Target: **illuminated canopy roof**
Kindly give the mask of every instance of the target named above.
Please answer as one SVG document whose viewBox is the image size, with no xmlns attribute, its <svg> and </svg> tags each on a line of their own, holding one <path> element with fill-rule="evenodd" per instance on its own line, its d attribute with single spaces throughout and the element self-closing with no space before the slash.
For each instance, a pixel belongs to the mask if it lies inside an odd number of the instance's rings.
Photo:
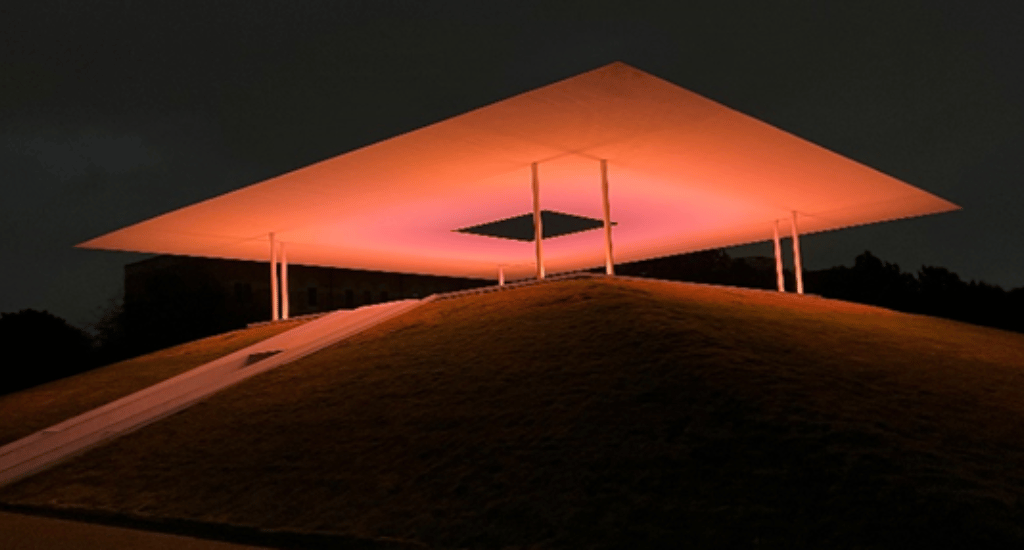
<svg viewBox="0 0 1024 550">
<path fill-rule="evenodd" d="M 264 261 L 269 259 L 269 232 L 286 244 L 290 263 L 483 278 L 495 277 L 499 264 L 511 278 L 530 276 L 535 268 L 533 242 L 476 234 L 466 230 L 533 212 L 530 163 L 538 163 L 541 209 L 555 213 L 602 221 L 600 158 L 607 160 L 615 261 L 623 262 L 771 239 L 775 220 L 783 220 L 784 236 L 793 211 L 798 213 L 800 234 L 953 210 L 956 205 L 625 64 L 615 63 L 110 233 L 78 245 L 89 248 Z M 585 229 L 543 239 L 548 273 L 595 267 L 604 264 L 603 231 Z"/>
</svg>

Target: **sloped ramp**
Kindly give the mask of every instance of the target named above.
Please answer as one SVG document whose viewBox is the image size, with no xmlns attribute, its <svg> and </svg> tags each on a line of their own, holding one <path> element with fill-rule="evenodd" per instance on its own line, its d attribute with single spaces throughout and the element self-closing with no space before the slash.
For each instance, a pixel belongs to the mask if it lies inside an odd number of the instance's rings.
<svg viewBox="0 0 1024 550">
<path fill-rule="evenodd" d="M 0 447 L 0 485 L 7 484 L 37 472 L 99 444 L 135 430 L 188 407 L 223 389 L 255 375 L 294 361 L 364 330 L 413 309 L 424 301 L 410 299 L 366 306 L 353 310 L 343 310 L 334 312 L 195 368 L 187 372 Z"/>
</svg>

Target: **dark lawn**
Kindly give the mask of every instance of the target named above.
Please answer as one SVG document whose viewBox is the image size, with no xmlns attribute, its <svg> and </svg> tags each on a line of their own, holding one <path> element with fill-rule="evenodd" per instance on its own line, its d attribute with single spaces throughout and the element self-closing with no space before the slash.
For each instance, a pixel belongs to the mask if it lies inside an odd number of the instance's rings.
<svg viewBox="0 0 1024 550">
<path fill-rule="evenodd" d="M 416 541 L 437 547 L 636 548 L 916 548 L 953 547 L 1021 548 L 1024 534 L 1024 335 L 806 296 L 650 281 L 592 279 L 567 281 L 429 304 L 294 364 L 251 379 L 196 406 L 52 470 L 0 491 L 0 501 L 24 505 L 96 509 L 142 517 L 179 518 L 254 527 Z"/>
<path fill-rule="evenodd" d="M 15 393 L 0 396 L 0 445 L 3 445 L 157 383 L 301 324 L 301 320 L 240 330 L 202 339 L 88 371 L 74 376 L 44 384 Z M 30 364 L 21 368 L 31 368 Z"/>
</svg>

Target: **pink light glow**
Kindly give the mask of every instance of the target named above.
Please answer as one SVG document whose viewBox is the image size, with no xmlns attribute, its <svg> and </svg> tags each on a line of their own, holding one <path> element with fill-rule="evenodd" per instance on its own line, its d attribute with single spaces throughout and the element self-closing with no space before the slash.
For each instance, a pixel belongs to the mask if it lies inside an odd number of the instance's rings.
<svg viewBox="0 0 1024 550">
<path fill-rule="evenodd" d="M 615 255 L 619 262 L 772 239 L 774 219 L 788 220 L 793 210 L 799 212 L 801 234 L 954 210 L 956 205 L 624 64 L 615 63 L 394 138 L 139 223 L 82 243 L 80 247 L 268 261 L 268 233 L 288 244 L 289 263 L 487 278 L 495 278 L 500 264 L 510 279 L 529 276 L 534 270 L 534 244 L 453 232 L 460 228 L 532 212 L 530 163 L 538 162 L 542 208 L 602 219 L 600 159 L 607 159 Z M 582 269 L 604 265 L 603 232 L 589 231 L 543 241 L 548 272 Z"/>
</svg>

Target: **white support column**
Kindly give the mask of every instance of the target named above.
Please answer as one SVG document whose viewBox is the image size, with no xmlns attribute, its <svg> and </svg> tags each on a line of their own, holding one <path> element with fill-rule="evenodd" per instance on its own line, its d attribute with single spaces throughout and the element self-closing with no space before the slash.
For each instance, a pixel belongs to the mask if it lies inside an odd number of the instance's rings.
<svg viewBox="0 0 1024 550">
<path fill-rule="evenodd" d="M 271 252 L 270 275 L 271 297 L 271 306 L 272 310 L 271 321 L 278 321 L 278 314 L 279 310 L 277 270 L 277 248 L 275 240 L 274 233 L 270 232 L 269 237 Z"/>
<path fill-rule="evenodd" d="M 504 286 L 505 284 L 505 280 L 504 267 L 499 265 L 498 268 L 498 282 L 499 286 Z"/>
<path fill-rule="evenodd" d="M 533 198 L 535 238 L 536 248 L 536 276 L 539 281 L 545 278 L 545 272 L 543 258 L 542 238 L 543 232 L 540 205 L 538 169 L 538 164 L 535 162 L 531 164 Z"/>
<path fill-rule="evenodd" d="M 785 288 L 784 273 L 782 253 L 779 232 L 779 220 L 775 220 L 774 225 L 774 231 L 773 235 L 776 273 L 777 279 L 777 287 L 779 292 L 785 292 Z"/>
<path fill-rule="evenodd" d="M 281 269 L 281 287 L 282 309 L 281 318 L 285 320 L 289 319 L 289 296 L 288 273 L 288 267 L 285 242 L 280 242 L 280 247 L 281 261 L 280 259 Z"/>
<path fill-rule="evenodd" d="M 609 189 L 607 173 L 607 161 L 603 158 L 600 162 L 601 166 L 602 186 L 603 214 L 603 218 L 605 238 L 605 253 L 606 275 L 614 275 L 614 267 L 612 245 L 612 228 L 610 218 L 610 210 Z"/>
<path fill-rule="evenodd" d="M 792 211 L 792 237 L 793 241 L 794 267 L 796 283 L 797 293 L 802 295 L 804 292 L 802 274 L 802 263 L 799 242 L 799 236 L 797 226 L 797 211 Z"/>
</svg>

